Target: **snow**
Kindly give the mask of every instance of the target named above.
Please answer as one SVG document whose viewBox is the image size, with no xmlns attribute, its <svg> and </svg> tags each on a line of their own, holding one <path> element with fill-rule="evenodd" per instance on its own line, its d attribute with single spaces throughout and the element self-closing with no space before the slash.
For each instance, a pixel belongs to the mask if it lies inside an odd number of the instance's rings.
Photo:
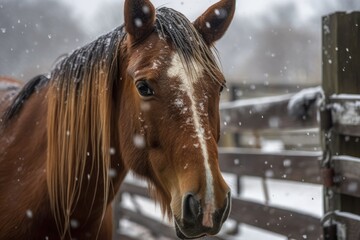
<svg viewBox="0 0 360 240">
<path fill-rule="evenodd" d="M 109 170 L 109 177 L 111 178 L 115 178 L 117 176 L 117 172 L 116 169 L 112 168 Z"/>
<path fill-rule="evenodd" d="M 7 90 L 14 87 L 20 87 L 21 85 L 17 83 L 13 82 L 10 83 L 6 82 L 0 82 L 0 90 Z"/>
<path fill-rule="evenodd" d="M 114 149 L 113 147 L 109 149 L 110 156 L 111 155 L 115 155 L 116 152 L 115 147 Z"/>
<path fill-rule="evenodd" d="M 347 218 L 352 220 L 360 222 L 360 216 L 358 215 L 353 214 L 346 212 L 335 211 L 335 215 L 341 217 Z"/>
<path fill-rule="evenodd" d="M 29 218 L 33 218 L 33 214 L 32 209 L 31 211 L 30 209 L 26 211 L 26 216 Z"/>
<path fill-rule="evenodd" d="M 335 124 L 336 123 L 337 123 L 345 125 L 352 125 L 356 126 L 360 124 L 360 118 L 359 114 L 360 110 L 360 103 L 359 98 L 355 98 L 352 96 L 344 96 L 348 98 L 346 98 L 350 102 L 334 103 L 331 105 L 332 111 L 332 118 Z M 336 97 L 338 98 L 332 98 L 335 99 L 340 99 L 340 97 Z M 353 99 L 358 99 L 358 100 L 354 102 Z"/>
<path fill-rule="evenodd" d="M 324 98 L 324 94 L 322 89 L 321 86 L 317 86 L 319 87 L 308 88 L 304 89 L 292 96 L 288 104 L 288 111 L 290 115 L 295 116 L 301 117 L 305 115 L 306 117 L 307 113 L 307 107 L 308 107 L 312 104 L 318 104 L 318 100 L 320 100 Z"/>
<path fill-rule="evenodd" d="M 350 156 L 346 155 L 339 155 L 332 157 L 337 160 L 344 161 L 349 161 L 357 163 L 360 163 L 360 158 Z"/>
<path fill-rule="evenodd" d="M 338 100 L 342 99 L 349 100 L 360 100 L 360 95 L 358 94 L 334 94 L 330 96 L 330 99 L 333 100 Z"/>
<path fill-rule="evenodd" d="M 143 149 L 145 146 L 145 139 L 143 135 L 136 134 L 133 139 L 133 142 L 136 148 L 141 149 Z"/>
<path fill-rule="evenodd" d="M 76 219 L 72 219 L 71 218 L 70 223 L 71 228 L 75 229 L 79 227 L 80 224 L 79 223 Z"/>
<path fill-rule="evenodd" d="M 262 146 L 262 152 L 278 152 L 284 149 L 284 145 L 283 141 L 279 140 L 262 140 L 261 146 L 262 144 L 263 148 Z"/>
<path fill-rule="evenodd" d="M 231 102 L 226 102 L 220 103 L 220 109 L 222 110 L 226 110 L 235 108 L 239 108 L 251 106 L 254 106 L 254 109 L 256 109 L 260 111 L 261 109 L 265 109 L 271 105 L 272 104 L 274 104 L 288 100 L 294 95 L 292 94 L 286 94 L 284 95 L 275 96 L 267 97 L 263 97 L 251 99 L 244 99 Z M 255 107 L 258 106 L 258 108 Z"/>
<path fill-rule="evenodd" d="M 141 19 L 139 18 L 135 18 L 135 23 L 136 27 L 141 28 L 143 25 L 143 23 Z"/>
</svg>

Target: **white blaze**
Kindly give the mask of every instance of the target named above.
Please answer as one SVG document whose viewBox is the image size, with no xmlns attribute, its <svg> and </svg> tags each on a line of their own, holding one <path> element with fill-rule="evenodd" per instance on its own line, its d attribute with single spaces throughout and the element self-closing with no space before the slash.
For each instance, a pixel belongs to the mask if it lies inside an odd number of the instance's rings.
<svg viewBox="0 0 360 240">
<path fill-rule="evenodd" d="M 206 180 L 205 207 L 204 212 L 203 225 L 211 228 L 213 224 L 212 219 L 212 215 L 215 211 L 214 202 L 214 193 L 212 172 L 211 171 L 209 162 L 209 158 L 205 135 L 205 131 L 201 123 L 200 114 L 196 106 L 197 100 L 195 97 L 194 83 L 195 85 L 201 77 L 203 73 L 202 67 L 197 65 L 195 62 L 191 63 L 193 67 L 194 65 L 195 74 L 189 74 L 186 70 L 183 64 L 179 55 L 175 54 L 172 59 L 171 66 L 168 70 L 168 76 L 174 78 L 174 77 L 178 78 L 181 82 L 180 88 L 179 90 L 187 94 L 187 95 L 190 100 L 190 104 L 189 108 L 191 109 L 193 121 L 193 125 L 195 129 L 196 136 L 200 145 L 201 150 L 204 160 Z"/>
</svg>

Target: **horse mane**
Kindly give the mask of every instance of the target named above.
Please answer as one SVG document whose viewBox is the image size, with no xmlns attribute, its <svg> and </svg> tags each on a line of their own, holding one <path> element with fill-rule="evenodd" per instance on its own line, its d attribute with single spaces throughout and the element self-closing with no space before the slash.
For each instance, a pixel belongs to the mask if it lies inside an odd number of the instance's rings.
<svg viewBox="0 0 360 240">
<path fill-rule="evenodd" d="M 4 126 L 8 124 L 10 120 L 16 116 L 19 113 L 27 99 L 29 99 L 32 95 L 34 93 L 38 91 L 48 82 L 48 78 L 46 76 L 42 75 L 38 75 L 27 82 L 25 85 L 16 96 L 13 100 L 10 106 L 6 109 L 1 118 L 4 125 Z"/>
<path fill-rule="evenodd" d="M 69 231 L 70 218 L 79 200 L 81 191 L 85 181 L 85 166 L 91 165 L 89 174 L 95 177 L 95 194 L 89 200 L 93 205 L 96 195 L 102 195 L 102 218 L 104 217 L 110 189 L 110 179 L 109 175 L 111 142 L 110 138 L 111 128 L 113 85 L 119 74 L 120 61 L 119 50 L 125 34 L 122 26 L 101 37 L 91 43 L 75 51 L 67 57 L 60 61 L 52 72 L 48 95 L 48 114 L 47 118 L 48 136 L 47 169 L 47 180 L 50 202 L 58 229 L 64 238 Z"/>
</svg>

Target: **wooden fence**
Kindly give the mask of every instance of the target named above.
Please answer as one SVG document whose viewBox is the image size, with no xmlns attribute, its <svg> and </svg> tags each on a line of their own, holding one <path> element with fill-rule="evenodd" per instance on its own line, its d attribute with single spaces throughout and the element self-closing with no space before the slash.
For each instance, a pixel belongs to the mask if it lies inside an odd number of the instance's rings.
<svg viewBox="0 0 360 240">
<path fill-rule="evenodd" d="M 360 95 L 347 95 L 360 93 L 360 12 L 354 13 L 336 13 L 323 18 L 323 88 L 325 97 L 320 109 L 320 122 L 318 118 L 317 106 L 313 104 L 306 107 L 306 117 L 300 118 L 287 114 L 287 108 L 292 95 L 285 95 L 271 99 L 243 100 L 221 105 L 222 128 L 225 135 L 222 144 L 236 147 L 219 147 L 219 163 L 223 172 L 237 177 L 237 186 L 232 201 L 232 209 L 230 218 L 238 224 L 247 224 L 285 236 L 289 239 L 332 240 L 337 239 L 360 240 Z M 311 184 L 324 185 L 324 216 L 320 217 L 294 210 L 269 205 L 267 199 L 264 204 L 240 198 L 241 187 L 240 180 L 242 176 L 255 176 L 264 180 L 273 179 Z M 121 205 L 121 199 L 124 194 L 148 198 L 147 188 L 128 182 L 122 185 L 118 201 L 115 205 L 115 220 L 125 219 L 146 227 L 156 237 L 176 238 L 173 227 L 146 216 L 139 209 L 131 210 Z M 307 145 L 310 131 L 317 133 L 316 137 L 318 146 L 321 139 L 322 151 L 318 148 L 308 151 L 293 149 L 269 153 L 261 150 L 261 139 L 271 135 L 283 136 L 284 132 L 290 132 L 290 136 L 295 136 L 294 133 L 302 133 L 302 142 Z M 240 140 L 244 132 L 252 133 L 259 142 L 248 148 L 239 148 Z M 116 236 L 122 239 L 133 239 L 123 231 L 119 231 Z M 206 239 L 227 239 L 228 235 L 237 233 L 226 233 Z"/>
<path fill-rule="evenodd" d="M 323 220 L 325 239 L 344 239 L 355 240 L 360 239 L 360 137 L 360 113 L 359 109 L 360 95 L 360 12 L 346 13 L 342 12 L 323 17 L 323 82 L 322 86 L 325 94 L 325 100 L 321 112 L 321 122 L 324 157 L 322 162 L 325 187 L 324 192 L 325 216 Z"/>
</svg>

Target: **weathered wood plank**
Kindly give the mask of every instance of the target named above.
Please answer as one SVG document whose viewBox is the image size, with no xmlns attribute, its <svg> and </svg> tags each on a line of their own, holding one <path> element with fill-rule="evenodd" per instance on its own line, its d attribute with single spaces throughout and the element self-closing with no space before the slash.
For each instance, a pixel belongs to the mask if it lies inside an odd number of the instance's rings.
<svg viewBox="0 0 360 240">
<path fill-rule="evenodd" d="M 335 221 L 339 223 L 340 223 L 340 228 L 337 228 L 342 230 L 345 232 L 339 232 L 338 230 L 338 236 L 344 237 L 340 239 L 347 239 L 351 240 L 360 239 L 360 216 L 358 215 L 353 214 L 345 212 L 335 211 L 335 213 L 333 216 Z M 345 234 L 345 236 L 342 235 Z"/>
<path fill-rule="evenodd" d="M 333 14 L 323 17 L 323 74 L 323 87 L 326 95 L 329 96 L 333 94 L 339 94 L 343 93 L 350 94 L 358 94 L 360 87 L 360 69 L 359 65 L 360 59 L 360 46 L 359 44 L 360 30 L 359 26 L 360 22 L 360 12 L 344 13 L 346 12 L 338 12 Z"/>
<path fill-rule="evenodd" d="M 120 188 L 120 192 L 124 192 L 129 193 L 133 195 L 136 195 L 147 198 L 151 198 L 150 197 L 148 189 L 142 186 L 137 185 L 127 182 L 123 182 Z"/>
<path fill-rule="evenodd" d="M 351 157 L 347 156 L 333 156 L 333 160 L 335 172 L 335 181 L 337 186 L 336 191 L 339 193 L 346 194 L 351 196 L 360 197 L 360 175 L 359 171 L 360 167 L 360 158 Z"/>
<path fill-rule="evenodd" d="M 240 132 L 246 130 L 278 129 L 295 128 L 306 128 L 319 126 L 318 125 L 316 114 L 317 110 L 315 106 L 311 105 L 308 113 L 309 113 L 307 118 L 301 119 L 288 115 L 288 104 L 293 94 L 289 94 L 280 96 L 253 99 L 239 100 L 227 103 L 222 103 L 220 107 L 222 129 L 228 130 L 234 132 Z"/>
<path fill-rule="evenodd" d="M 119 240 L 140 240 L 137 238 L 135 238 L 128 235 L 123 234 L 119 234 L 116 236 L 117 237 L 112 239 L 116 240 L 118 239 Z"/>
<path fill-rule="evenodd" d="M 329 100 L 330 100 L 332 117 L 334 130 L 339 134 L 351 136 L 360 136 L 360 95 L 355 95 L 341 94 L 339 95 L 332 95 Z"/>
<path fill-rule="evenodd" d="M 255 176 L 274 179 L 288 180 L 311 183 L 319 184 L 321 183 L 320 172 L 320 159 L 323 153 L 317 152 L 283 151 L 279 153 L 262 152 L 258 150 L 254 150 L 234 148 L 219 148 L 219 161 L 220 167 L 223 172 L 231 173 L 239 175 Z"/>
<path fill-rule="evenodd" d="M 233 203 L 230 218 L 240 222 L 260 228 L 286 236 L 290 239 L 305 239 L 316 240 L 321 239 L 321 232 L 320 219 L 316 217 L 293 211 L 270 206 L 266 206 L 262 204 L 238 199 L 233 199 L 232 202 Z"/>
<path fill-rule="evenodd" d="M 174 227 L 169 226 L 154 219 L 125 208 L 120 208 L 120 212 L 123 217 L 130 221 L 138 224 L 143 226 L 148 229 L 153 235 L 158 237 L 160 236 L 164 236 L 173 239 L 177 239 L 176 236 Z"/>
</svg>

